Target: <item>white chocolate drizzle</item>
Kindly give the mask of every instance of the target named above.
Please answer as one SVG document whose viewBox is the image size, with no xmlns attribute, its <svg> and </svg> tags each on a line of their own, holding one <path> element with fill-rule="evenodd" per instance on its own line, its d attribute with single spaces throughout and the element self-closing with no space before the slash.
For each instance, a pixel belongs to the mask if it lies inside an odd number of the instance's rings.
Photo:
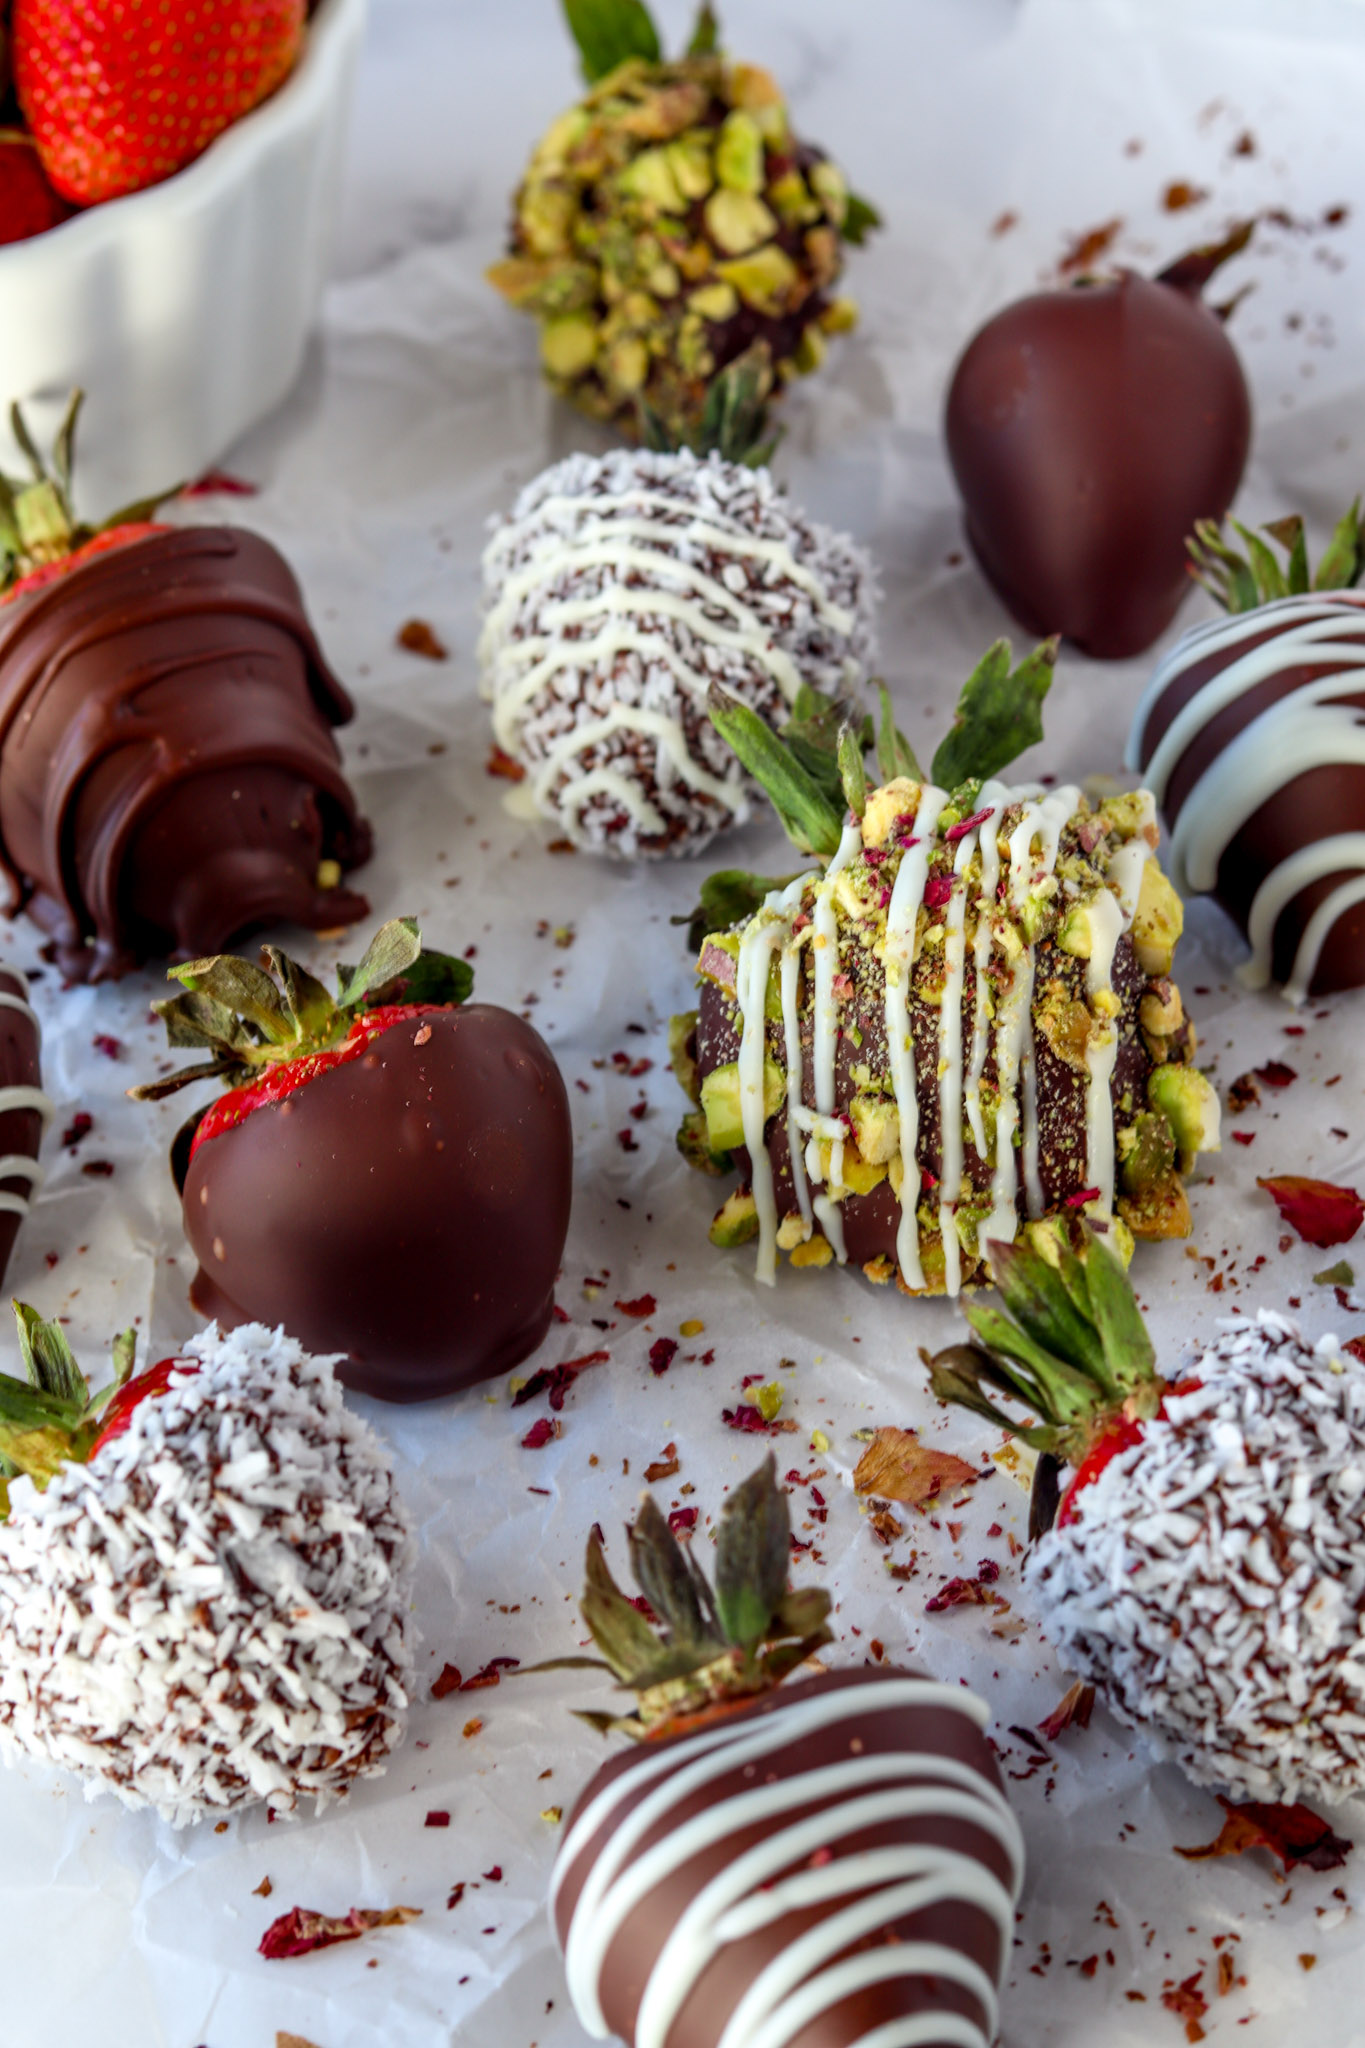
<svg viewBox="0 0 1365 2048">
<path fill-rule="evenodd" d="M 1172 876 L 1180 889 L 1206 893 L 1216 888 L 1220 863 L 1237 834 L 1262 804 L 1300 775 L 1330 765 L 1365 767 L 1365 729 L 1358 709 L 1340 700 L 1365 688 L 1365 594 L 1343 591 L 1290 597 L 1198 627 L 1184 637 L 1157 668 L 1135 715 L 1128 748 L 1129 766 L 1141 765 L 1159 803 L 1163 801 L 1172 776 L 1210 724 L 1258 686 L 1294 667 L 1320 671 L 1246 721 L 1197 776 L 1184 799 L 1172 833 Z M 1312 818 L 1302 820 L 1304 841 L 1260 880 L 1246 923 L 1251 956 L 1238 973 L 1245 986 L 1259 989 L 1270 984 L 1275 923 L 1301 892 L 1333 874 L 1359 870 L 1358 879 L 1345 880 L 1313 911 L 1303 927 L 1284 993 L 1294 1003 L 1305 999 L 1323 947 L 1336 920 L 1365 898 L 1365 865 L 1359 833 L 1314 838 Z M 1222 655 L 1227 663 L 1201 685 L 1173 719 L 1145 762 L 1147 725 L 1160 701 L 1195 664 Z"/>
<path fill-rule="evenodd" d="M 618 451 L 603 458 L 571 456 L 529 485 L 484 552 L 486 615 L 479 646 L 483 693 L 492 703 L 496 743 L 532 769 L 531 801 L 579 843 L 619 854 L 679 849 L 677 827 L 689 847 L 748 812 L 749 790 L 739 762 L 705 719 L 706 698 L 716 682 L 776 722 L 805 681 L 837 693 L 857 681 L 875 651 L 869 616 L 874 582 L 870 566 L 850 542 L 807 520 L 781 497 L 767 473 L 691 456 Z"/>
<path fill-rule="evenodd" d="M 923 936 L 922 915 L 942 917 L 945 981 L 938 1009 L 936 1076 L 941 1167 L 936 1217 L 944 1255 L 944 1291 L 955 1296 L 963 1278 L 955 1213 L 964 1197 L 964 1150 L 968 1130 L 979 1159 L 991 1165 L 990 1212 L 980 1236 L 1014 1238 L 1021 1200 L 1030 1219 L 1046 1213 L 1032 1015 L 1035 971 L 1034 946 L 1023 943 L 993 1019 L 988 971 L 1002 922 L 1020 933 L 1030 898 L 1055 890 L 1061 833 L 1082 802 L 1076 787 L 1012 789 L 992 780 L 979 791 L 976 816 L 954 840 L 951 894 L 930 913 L 925 895 L 948 793 L 931 785 L 918 786 L 888 904 L 883 951 L 887 1058 L 898 1123 L 901 1171 L 896 1249 L 902 1278 L 912 1290 L 926 1285 L 919 1244 L 920 1108 L 910 1007 L 913 974 Z M 772 1161 L 763 1142 L 767 993 L 773 957 L 778 957 L 789 1147 L 801 1236 L 808 1239 L 817 1220 L 840 1264 L 847 1257 L 840 1208 L 848 1124 L 836 1111 L 837 1053 L 841 1029 L 835 981 L 839 968 L 838 878 L 863 849 L 859 822 L 850 820 L 824 875 L 805 875 L 770 897 L 741 936 L 734 991 L 740 1015 L 740 1098 L 758 1227 L 757 1278 L 775 1282 L 778 1212 Z M 1113 1214 L 1115 1154 L 1111 1085 L 1119 1045 L 1112 980 L 1116 947 L 1131 925 L 1150 845 L 1140 832 L 1155 813 L 1148 797 L 1136 840 L 1119 845 L 1092 904 L 1086 986 L 1093 1022 L 1086 1053 L 1086 1187 L 1096 1190 L 1087 1207 L 1101 1218 Z M 807 948 L 811 965 L 813 1106 L 802 1101 L 801 954 Z M 971 1047 L 963 1046 L 968 901 L 976 869 Z M 993 1157 L 981 1112 L 981 1081 L 992 1050 L 999 1084 Z M 1018 812 L 1004 839 L 1004 812 Z"/>
<path fill-rule="evenodd" d="M 958 1902 L 990 1916 L 1000 1931 L 1002 1956 L 1008 1956 L 1023 1865 L 1022 1837 L 1001 1791 L 974 1766 L 932 1751 L 861 1749 L 781 1778 L 763 1768 L 799 1742 L 852 1720 L 928 1707 L 960 1713 L 979 1729 L 985 1723 L 983 1703 L 957 1687 L 897 1675 L 848 1689 L 830 1687 L 739 1722 L 722 1721 L 652 1755 L 647 1749 L 584 1806 L 561 1848 L 551 1885 L 551 1913 L 570 1869 L 592 1851 L 564 1941 L 569 1989 L 579 2020 L 598 2039 L 610 2031 L 602 2001 L 602 1979 L 610 1951 L 630 1915 L 692 1859 L 741 1831 L 762 1827 L 758 1841 L 725 1861 L 680 1912 L 646 1981 L 635 2027 L 635 2048 L 665 2048 L 671 2028 L 717 1950 L 797 1913 L 847 1900 L 791 1940 L 753 1978 L 721 2034 L 718 2048 L 787 2048 L 812 2018 L 865 1985 L 894 1978 L 942 1978 L 968 1989 L 986 2016 L 985 2029 L 968 2020 L 959 2035 L 947 2030 L 952 2014 L 933 2015 L 928 2031 L 894 2039 L 988 2048 L 997 2022 L 997 1985 L 960 1950 L 938 1941 L 881 1944 L 839 1961 L 848 1946 L 940 1901 Z M 860 1852 L 842 1845 L 862 1828 L 929 1817 L 962 1821 L 992 1837 L 1004 1850 L 1012 1881 L 1006 1886 L 985 1863 L 960 1851 L 908 1842 Z M 707 1797 L 717 1782 L 735 1775 L 744 1788 Z M 701 1811 L 676 1819 L 687 1804 L 700 1800 Z"/>
<path fill-rule="evenodd" d="M 44 1173 L 36 1158 L 26 1154 L 0 1154 L 0 1212 L 16 1215 L 22 1219 L 28 1212 L 44 1179 Z M 34 1110 L 41 1119 L 41 1130 L 44 1135 L 56 1116 L 55 1104 L 41 1088 L 22 1084 L 0 1086 L 0 1116 L 15 1110 Z M 0 964 L 0 974 L 19 984 L 18 990 L 0 989 L 0 1008 L 14 1010 L 28 1019 L 34 1033 L 35 1049 L 41 1048 L 41 1024 L 30 1002 L 27 980 L 15 967 Z M 12 1180 L 27 1181 L 27 1187 L 8 1189 L 2 1183 Z"/>
</svg>

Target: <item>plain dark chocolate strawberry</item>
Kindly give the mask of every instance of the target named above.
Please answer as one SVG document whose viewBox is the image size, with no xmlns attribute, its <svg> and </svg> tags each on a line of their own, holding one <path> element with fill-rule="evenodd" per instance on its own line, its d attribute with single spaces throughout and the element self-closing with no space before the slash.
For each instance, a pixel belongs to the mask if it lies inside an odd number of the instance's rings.
<svg viewBox="0 0 1365 2048">
<path fill-rule="evenodd" d="M 1148 647 L 1170 622 L 1188 586 L 1184 542 L 1198 520 L 1223 518 L 1240 484 L 1250 441 L 1251 401 L 1242 366 L 1217 313 L 1202 303 L 1199 292 L 1220 263 L 1246 245 L 1249 227 L 1216 248 L 1195 252 L 1150 280 L 1130 271 L 1028 296 L 995 315 L 971 340 L 953 372 L 944 425 L 949 457 L 966 508 L 968 537 L 983 569 L 1011 613 L 1032 633 L 1061 633 L 1094 657 L 1123 658 Z"/>
<path fill-rule="evenodd" d="M 339 1376 L 359 1390 L 406 1402 L 444 1395 L 512 1368 L 539 1344 L 547 1330 L 569 1216 L 572 1144 L 566 1092 L 554 1059 L 537 1033 L 512 1013 L 489 1005 L 462 1006 L 473 980 L 466 963 L 423 951 L 413 920 L 383 926 L 358 969 L 342 968 L 337 997 L 272 947 L 264 952 L 278 979 L 230 956 L 172 970 L 189 992 L 159 1005 L 176 1044 L 204 1043 L 215 1056 L 205 1065 L 135 1092 L 155 1098 L 190 1078 L 214 1075 L 235 1083 L 177 1143 L 185 1229 L 200 1264 L 190 1294 L 198 1310 L 229 1327 L 250 1320 L 281 1323 L 313 1351 L 345 1354 Z"/>
</svg>

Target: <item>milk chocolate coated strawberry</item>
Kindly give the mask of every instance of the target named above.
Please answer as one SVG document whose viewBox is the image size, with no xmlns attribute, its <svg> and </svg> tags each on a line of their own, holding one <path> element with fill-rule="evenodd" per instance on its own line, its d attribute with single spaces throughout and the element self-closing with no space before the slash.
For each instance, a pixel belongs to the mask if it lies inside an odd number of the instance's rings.
<svg viewBox="0 0 1365 2048">
<path fill-rule="evenodd" d="M 185 1229 L 200 1264 L 190 1294 L 196 1308 L 229 1327 L 248 1320 L 279 1322 L 312 1349 L 345 1353 L 339 1377 L 361 1390 L 403 1402 L 443 1395 L 510 1369 L 538 1345 L 548 1326 L 569 1216 L 572 1140 L 564 1082 L 544 1041 L 514 1014 L 490 1005 L 463 1005 L 473 979 L 466 963 L 423 950 L 412 919 L 383 926 L 359 967 L 340 970 L 338 997 L 272 946 L 263 950 L 274 974 L 227 956 L 171 970 L 188 992 L 159 1005 L 174 1045 L 205 1044 L 214 1055 L 206 1064 L 137 1091 L 146 1099 L 210 1074 L 236 1083 L 201 1116 L 178 1149 Z"/>
<path fill-rule="evenodd" d="M 1011 612 L 1030 632 L 1063 634 L 1093 656 L 1118 659 L 1146 649 L 1170 622 L 1186 589 L 1185 538 L 1200 518 L 1222 519 L 1239 486 L 1249 446 L 1252 406 L 1242 367 L 1217 314 L 1201 302 L 1200 291 L 1219 264 L 1246 245 L 1249 227 L 1215 248 L 1194 252 L 1151 280 L 1130 271 L 1028 296 L 997 313 L 970 341 L 954 372 L 946 406 L 946 446 L 966 511 L 968 536 L 982 568 Z"/>
</svg>

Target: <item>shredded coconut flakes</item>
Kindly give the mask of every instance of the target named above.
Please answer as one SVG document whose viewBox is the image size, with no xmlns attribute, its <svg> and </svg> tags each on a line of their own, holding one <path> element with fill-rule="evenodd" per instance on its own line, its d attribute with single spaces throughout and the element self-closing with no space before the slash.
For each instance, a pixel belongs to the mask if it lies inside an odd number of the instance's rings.
<svg viewBox="0 0 1365 2048">
<path fill-rule="evenodd" d="M 1263 1310 L 1255 1321 L 1233 1323 L 1187 1371 L 1200 1390 L 1167 1399 L 1167 1419 L 1150 1422 L 1141 1443 L 1117 1457 L 1078 1498 L 1076 1520 L 1041 1541 L 1026 1571 L 1067 1662 L 1102 1687 L 1117 1714 L 1198 1780 L 1260 1802 L 1339 1801 L 1365 1788 L 1365 1374 L 1329 1337 L 1310 1347 L 1286 1318 Z"/>
<path fill-rule="evenodd" d="M 250 1324 L 225 1335 L 214 1326 L 185 1346 L 200 1370 L 173 1375 L 168 1393 L 141 1402 L 126 1432 L 101 1449 L 89 1466 L 68 1465 L 41 1494 L 24 1480 L 11 1483 L 11 1521 L 0 1529 L 0 1745 L 81 1773 L 89 1799 L 109 1790 L 130 1807 L 150 1806 L 178 1826 L 261 1799 L 283 1812 L 310 1795 L 320 1808 L 383 1765 L 401 1740 L 411 1684 L 410 1579 L 414 1546 L 380 1439 L 345 1408 L 331 1360 L 311 1357 L 281 1331 Z"/>
</svg>

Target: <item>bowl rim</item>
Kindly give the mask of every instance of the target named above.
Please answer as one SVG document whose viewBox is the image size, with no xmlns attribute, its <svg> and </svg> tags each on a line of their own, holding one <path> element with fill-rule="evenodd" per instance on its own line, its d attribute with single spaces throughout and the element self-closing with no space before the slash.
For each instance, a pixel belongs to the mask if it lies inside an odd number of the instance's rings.
<svg viewBox="0 0 1365 2048">
<path fill-rule="evenodd" d="M 59 245 L 62 255 L 75 257 L 159 211 L 187 215 L 207 208 L 239 182 L 239 174 L 278 137 L 305 129 L 333 94 L 341 58 L 364 24 L 368 0 L 322 0 L 307 24 L 304 51 L 291 73 L 275 92 L 215 138 L 205 151 L 173 175 L 138 191 L 79 210 L 55 226 L 25 240 L 0 247 L 0 274 L 18 272 L 25 264 L 39 269 Z"/>
</svg>

